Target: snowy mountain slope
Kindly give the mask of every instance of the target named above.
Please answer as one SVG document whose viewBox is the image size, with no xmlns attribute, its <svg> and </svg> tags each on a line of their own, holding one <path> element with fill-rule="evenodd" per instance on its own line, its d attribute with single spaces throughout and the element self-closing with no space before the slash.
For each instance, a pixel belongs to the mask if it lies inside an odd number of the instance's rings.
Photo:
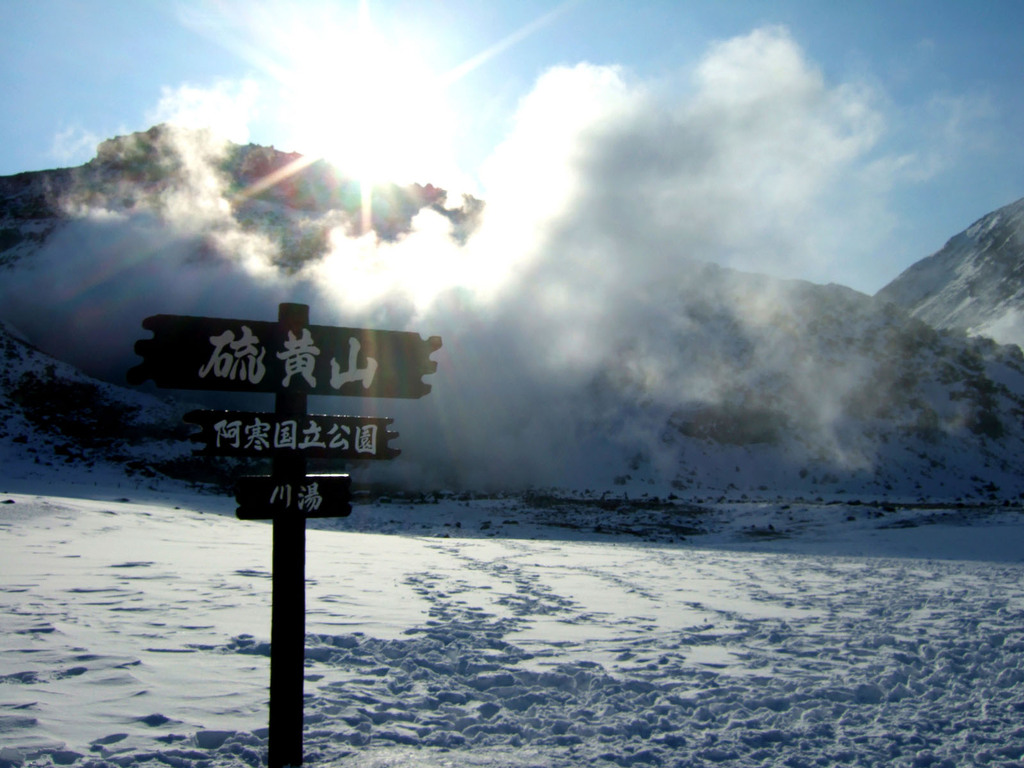
<svg viewBox="0 0 1024 768">
<path fill-rule="evenodd" d="M 938 331 L 895 308 L 843 287 L 777 281 L 703 266 L 694 279 L 650 299 L 658 309 L 651 321 L 660 331 L 622 342 L 621 365 L 609 366 L 601 383 L 622 429 L 648 422 L 648 449 L 637 454 L 638 475 L 663 463 L 677 468 L 672 481 L 676 493 L 702 496 L 728 491 L 757 496 L 777 492 L 828 496 L 834 493 L 951 497 L 999 492 L 1014 496 L 1023 490 L 1018 452 L 1024 439 L 1020 415 L 1024 410 L 1024 360 L 1018 348 Z M 632 410 L 615 409 L 615 404 L 630 403 Z"/>
<path fill-rule="evenodd" d="M 63 191 L 69 188 L 73 179 L 73 171 L 66 169 L 44 172 L 28 172 L 0 178 L 0 264 L 11 264 L 33 253 L 59 225 L 61 218 L 58 202 Z"/>
<path fill-rule="evenodd" d="M 952 238 L 936 253 L 916 263 L 877 293 L 878 299 L 896 303 L 937 328 L 958 328 L 977 335 L 986 335 L 1002 343 L 1024 344 L 1024 198 L 983 217 Z"/>
<path fill-rule="evenodd" d="M 0 326 L 0 460 L 3 480 L 9 485 L 14 481 L 39 481 L 71 472 L 80 482 L 111 482 L 111 478 L 152 478 L 167 473 L 200 481 L 225 482 L 231 466 L 215 467 L 191 458 L 190 429 L 180 420 L 188 405 L 110 384 L 85 375 L 73 367 L 46 355 L 24 340 L 15 329 L 5 323 Z"/>
<path fill-rule="evenodd" d="M 418 249 L 420 214 L 444 226 L 440 238 L 461 257 L 486 212 L 472 197 L 449 209 L 443 190 L 418 184 L 381 193 L 368 220 L 350 182 L 329 167 L 269 148 L 214 143 L 206 134 L 161 127 L 102 143 L 94 160 L 82 167 L 0 178 L 1 316 L 48 354 L 116 386 L 138 360 L 133 351 L 143 317 L 157 312 L 271 319 L 279 301 L 309 301 L 317 323 L 418 330 L 444 338 L 431 395 L 413 403 L 357 403 L 377 415 L 395 416 L 403 455 L 368 474 L 368 482 L 397 482 L 421 491 L 546 487 L 694 498 L 856 497 L 1014 499 L 1024 492 L 1024 364 L 1019 348 L 934 329 L 893 305 L 839 286 L 779 280 L 682 260 L 677 270 L 652 277 L 630 273 L 628 252 L 618 274 L 586 273 L 579 261 L 523 262 L 500 294 L 486 301 L 465 290 L 440 290 L 423 307 L 385 290 L 374 304 L 348 307 L 331 290 L 349 267 L 374 277 L 392 257 L 409 271 L 436 252 Z M 53 441 L 53 425 L 78 407 L 66 388 L 81 388 L 92 402 L 100 384 L 69 372 L 54 385 L 43 371 L 6 376 L 3 392 L 24 428 L 18 439 Z M 78 460 L 87 460 L 72 441 L 103 440 L 120 457 L 124 418 L 112 416 L 61 438 Z M 102 395 L 127 404 L 133 396 L 105 383 Z M 189 450 L 184 443 L 166 447 L 171 468 Z M 397 253 L 388 243 L 411 241 L 413 250 Z M 370 225 L 379 248 L 363 251 Z M 354 409 L 351 402 L 316 407 Z M 223 462 L 206 461 L 214 475 Z"/>
</svg>

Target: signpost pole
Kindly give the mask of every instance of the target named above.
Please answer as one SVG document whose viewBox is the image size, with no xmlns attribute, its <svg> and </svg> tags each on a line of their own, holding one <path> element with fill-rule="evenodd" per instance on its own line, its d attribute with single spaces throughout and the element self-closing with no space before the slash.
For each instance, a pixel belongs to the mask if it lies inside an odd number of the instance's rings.
<svg viewBox="0 0 1024 768">
<path fill-rule="evenodd" d="M 301 514 L 275 516 L 273 520 L 271 650 L 268 763 L 270 768 L 301 765 L 303 761 L 302 746 L 305 626 L 305 516 Z M 280 483 L 298 488 L 306 475 L 306 460 L 299 452 L 274 456 L 272 475 Z M 278 417 L 299 419 L 307 414 L 307 395 L 290 392 L 277 392 L 274 412 Z M 278 321 L 298 337 L 309 321 L 309 307 L 301 304 L 280 304 Z"/>
</svg>

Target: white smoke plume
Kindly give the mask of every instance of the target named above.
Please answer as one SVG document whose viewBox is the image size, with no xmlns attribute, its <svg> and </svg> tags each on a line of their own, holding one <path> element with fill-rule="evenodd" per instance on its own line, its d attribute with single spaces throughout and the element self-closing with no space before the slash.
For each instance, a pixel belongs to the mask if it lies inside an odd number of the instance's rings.
<svg viewBox="0 0 1024 768">
<path fill-rule="evenodd" d="M 547 71 L 522 103 L 514 128 L 483 170 L 485 208 L 480 228 L 462 243 L 452 238 L 450 220 L 426 207 L 413 220 L 412 232 L 389 243 L 339 224 L 331 230 L 325 254 L 290 272 L 276 266 L 281 244 L 237 216 L 238 191 L 216 169 L 225 147 L 217 132 L 168 130 L 166 151 L 177 182 L 165 187 L 149 177 L 128 178 L 114 200 L 84 190 L 64 202 L 77 213 L 31 262 L 4 280 L 5 315 L 46 350 L 111 379 L 122 377 L 144 317 L 158 312 L 274 320 L 278 301 L 309 302 L 314 323 L 411 330 L 444 338 L 432 395 L 418 402 L 320 403 L 325 408 L 395 415 L 405 466 L 439 482 L 481 484 L 556 483 L 578 468 L 602 460 L 591 438 L 614 422 L 618 438 L 633 449 L 656 443 L 664 417 L 681 404 L 722 402 L 732 392 L 759 385 L 744 365 L 757 365 L 769 379 L 787 369 L 776 324 L 785 316 L 790 289 L 755 279 L 731 283 L 730 273 L 701 266 L 706 263 L 781 276 L 825 276 L 836 261 L 855 255 L 880 221 L 889 179 L 880 176 L 872 152 L 886 126 L 867 89 L 827 83 L 784 29 L 768 28 L 713 46 L 681 90 L 635 83 L 619 69 L 583 64 Z M 218 128 L 244 140 L 244 129 L 229 116 L 250 109 L 255 95 L 244 87 L 227 95 L 237 109 L 220 112 L 192 89 L 170 94 L 160 114 L 174 114 L 174 103 L 193 125 L 212 112 Z M 833 419 L 847 385 L 842 371 L 830 374 L 809 358 L 807 376 L 818 402 L 807 421 L 820 427 Z M 643 407 L 627 416 L 609 393 L 627 391 Z M 293 211 L 287 215 L 331 222 L 331 212 Z M 721 344 L 757 345 L 750 354 Z"/>
</svg>

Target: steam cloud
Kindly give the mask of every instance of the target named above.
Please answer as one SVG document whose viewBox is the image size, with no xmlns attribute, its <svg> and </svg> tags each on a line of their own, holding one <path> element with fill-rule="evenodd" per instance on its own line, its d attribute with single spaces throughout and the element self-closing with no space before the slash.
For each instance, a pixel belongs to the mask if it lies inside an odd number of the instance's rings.
<svg viewBox="0 0 1024 768">
<path fill-rule="evenodd" d="M 515 127 L 484 168 L 486 208 L 479 229 L 462 243 L 452 240 L 452 221 L 429 207 L 414 217 L 410 233 L 390 243 L 337 226 L 325 255 L 288 274 L 274 265 L 282 254 L 265 231 L 239 222 L 227 184 L 214 169 L 225 148 L 208 134 L 178 133 L 172 148 L 180 163 L 180 184 L 156 195 L 157 204 L 125 206 L 124 199 L 140 200 L 153 181 L 135 178 L 112 199 L 84 193 L 65 201 L 76 217 L 48 240 L 38 257 L 3 280 L 4 314 L 43 348 L 92 372 L 122 382 L 143 317 L 160 312 L 273 320 L 278 301 L 309 302 L 314 323 L 412 330 L 445 339 L 431 396 L 417 402 L 321 402 L 318 407 L 395 416 L 404 468 L 434 482 L 502 485 L 556 483 L 608 459 L 598 448 L 619 440 L 623 451 L 645 450 L 657 443 L 666 417 L 683 403 L 718 403 L 745 387 L 756 389 L 750 364 L 769 377 L 785 370 L 777 324 L 791 316 L 789 288 L 703 265 L 710 264 L 783 276 L 825 276 L 827 264 L 857 252 L 852 234 L 877 229 L 888 181 L 870 155 L 884 127 L 868 92 L 851 86 L 829 86 L 784 30 L 770 27 L 716 45 L 708 52 L 680 97 L 632 81 L 619 69 L 585 64 L 546 72 L 521 104 Z M 832 408 L 818 385 L 811 421 L 825 426 Z M 849 387 L 839 370 L 826 382 L 839 398 Z M 758 349 L 715 348 L 725 341 Z M 626 390 L 637 408 L 622 409 Z"/>
</svg>

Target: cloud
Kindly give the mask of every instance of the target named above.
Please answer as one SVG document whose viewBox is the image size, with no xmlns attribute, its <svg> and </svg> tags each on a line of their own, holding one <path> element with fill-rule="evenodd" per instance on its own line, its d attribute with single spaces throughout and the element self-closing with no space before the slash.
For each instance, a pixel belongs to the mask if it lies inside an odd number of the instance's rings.
<svg viewBox="0 0 1024 768">
<path fill-rule="evenodd" d="M 861 210 L 865 182 L 857 175 L 882 130 L 882 117 L 871 108 L 870 95 L 857 87 L 828 87 L 784 30 L 766 29 L 717 45 L 708 53 L 692 78 L 692 91 L 681 99 L 660 91 L 637 95 L 619 116 L 593 128 L 586 136 L 585 153 L 577 160 L 579 197 L 563 225 L 566 242 L 600 251 L 630 253 L 629 259 L 606 265 L 615 282 L 632 274 L 648 278 L 677 271 L 680 260 L 695 259 L 786 277 L 811 277 L 835 274 L 836 264 L 856 253 L 857 243 L 837 241 L 836 234 L 869 222 L 873 209 Z"/>
<path fill-rule="evenodd" d="M 254 118 L 259 96 L 259 87 L 254 80 L 221 81 L 208 88 L 185 84 L 174 88 L 165 87 L 157 106 L 146 115 L 149 124 L 168 124 L 187 129 L 208 131 L 225 140 L 243 144 L 249 141 L 249 126 Z"/>
<path fill-rule="evenodd" d="M 62 165 L 68 165 L 79 160 L 83 156 L 87 157 L 101 139 L 95 134 L 79 126 L 70 126 L 61 130 L 54 136 L 50 152 L 53 158 Z"/>
</svg>

